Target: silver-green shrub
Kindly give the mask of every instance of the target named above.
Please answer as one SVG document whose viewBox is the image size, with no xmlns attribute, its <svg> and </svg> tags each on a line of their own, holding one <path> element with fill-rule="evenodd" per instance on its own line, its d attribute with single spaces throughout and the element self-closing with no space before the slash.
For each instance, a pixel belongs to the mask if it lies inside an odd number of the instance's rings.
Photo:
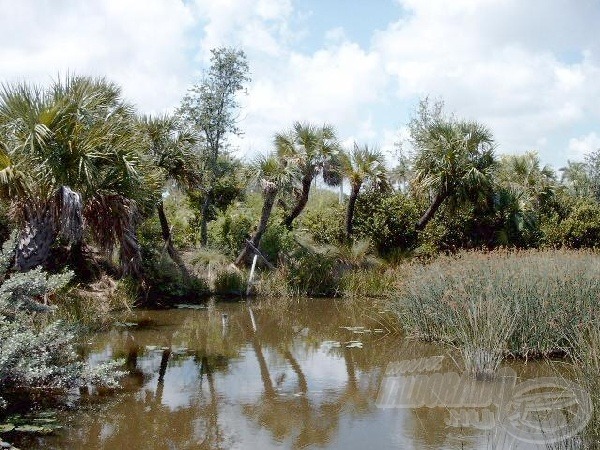
<svg viewBox="0 0 600 450">
<path fill-rule="evenodd" d="M 72 388 L 88 384 L 98 384 L 116 388 L 118 377 L 122 374 L 116 370 L 116 363 L 108 363 L 94 367 L 90 367 L 79 359 L 73 344 L 75 336 L 61 321 L 52 321 L 48 316 L 56 308 L 49 304 L 51 298 L 67 285 L 72 277 L 70 272 L 54 275 L 48 275 L 39 268 L 23 273 L 8 273 L 13 261 L 13 252 L 15 240 L 14 236 L 3 246 L 0 259 L 0 409 L 7 408 L 7 403 L 1 396 L 26 394 L 35 391 L 62 393 Z"/>
</svg>

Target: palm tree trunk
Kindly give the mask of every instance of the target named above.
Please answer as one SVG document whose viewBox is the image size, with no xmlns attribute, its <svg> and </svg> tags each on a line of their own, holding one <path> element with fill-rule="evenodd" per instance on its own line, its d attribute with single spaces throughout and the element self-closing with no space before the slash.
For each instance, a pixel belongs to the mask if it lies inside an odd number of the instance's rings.
<svg viewBox="0 0 600 450">
<path fill-rule="evenodd" d="M 56 238 L 56 233 L 49 210 L 46 208 L 41 212 L 36 212 L 29 215 L 26 225 L 21 231 L 20 236 L 15 253 L 15 268 L 19 271 L 23 272 L 44 264 L 48 259 L 50 255 L 51 247 Z"/>
<path fill-rule="evenodd" d="M 361 185 L 359 184 L 353 184 L 351 190 L 347 211 L 346 218 L 346 240 L 350 241 L 353 230 L 353 217 L 356 201 L 358 197 Z"/>
<path fill-rule="evenodd" d="M 178 267 L 181 273 L 184 283 L 189 285 L 190 279 L 190 275 L 188 269 L 173 245 L 171 233 L 170 229 L 164 209 L 163 201 L 162 200 L 158 203 L 157 208 L 161 229 L 162 237 L 165 242 L 168 254 Z"/>
<path fill-rule="evenodd" d="M 436 194 L 428 209 L 419 220 L 416 225 L 416 230 L 421 230 L 425 228 L 425 227 L 434 216 L 437 211 L 447 196 L 447 195 L 440 192 Z"/>
<path fill-rule="evenodd" d="M 277 190 L 275 189 L 264 194 L 264 200 L 259 224 L 257 230 L 249 241 L 254 247 L 258 248 L 261 239 L 266 229 L 275 201 L 277 194 Z M 251 246 L 247 242 L 234 264 L 239 267 L 244 263 L 252 252 Z"/>
<path fill-rule="evenodd" d="M 210 192 L 207 192 L 201 209 L 201 246 L 205 247 L 207 244 L 207 234 L 208 212 L 210 205 Z"/>
<path fill-rule="evenodd" d="M 294 208 L 289 215 L 286 216 L 282 224 L 291 230 L 293 221 L 298 217 L 305 207 L 307 203 L 309 198 L 309 194 L 311 186 L 314 176 L 311 174 L 305 174 L 302 180 L 302 191 Z"/>
</svg>

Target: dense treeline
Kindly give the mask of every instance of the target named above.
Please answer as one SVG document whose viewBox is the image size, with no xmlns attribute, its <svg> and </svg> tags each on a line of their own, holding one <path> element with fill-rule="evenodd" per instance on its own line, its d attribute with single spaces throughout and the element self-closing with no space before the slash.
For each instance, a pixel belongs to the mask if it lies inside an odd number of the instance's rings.
<svg viewBox="0 0 600 450">
<path fill-rule="evenodd" d="M 498 155 L 491 131 L 482 124 L 446 114 L 441 102 L 422 101 L 409 125 L 410 137 L 396 161 L 386 161 L 379 149 L 359 143 L 344 149 L 333 125 L 296 122 L 287 130 L 274 130 L 273 148 L 248 163 L 230 155 L 227 137 L 241 133 L 237 98 L 249 80 L 249 68 L 243 51 L 225 48 L 213 51 L 212 64 L 205 77 L 189 91 L 174 115 L 155 117 L 140 116 L 123 98 L 119 87 L 104 79 L 69 77 L 44 88 L 23 84 L 5 85 L 0 96 L 0 135 L 2 231 L 5 238 L 13 228 L 19 232 L 14 270 L 25 271 L 40 265 L 53 272 L 69 266 L 81 280 L 94 280 L 106 272 L 116 277 L 129 276 L 141 281 L 147 294 L 201 295 L 211 290 L 206 279 L 211 259 L 244 267 L 258 251 L 263 265 L 282 266 L 328 245 L 342 252 L 358 242 L 368 242 L 372 253 L 392 261 L 405 256 L 425 256 L 474 248 L 597 247 L 600 223 L 600 151 L 587 156 L 585 162 L 570 162 L 557 172 L 541 163 L 535 152 L 518 155 Z M 331 189 L 315 189 L 317 180 L 323 180 Z M 337 199 L 336 186 L 344 186 Z"/>
</svg>

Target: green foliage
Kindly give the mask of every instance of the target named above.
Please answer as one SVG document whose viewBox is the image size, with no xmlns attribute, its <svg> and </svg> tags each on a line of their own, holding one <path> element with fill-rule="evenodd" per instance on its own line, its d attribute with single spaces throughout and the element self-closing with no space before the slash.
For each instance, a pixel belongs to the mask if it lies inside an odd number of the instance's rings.
<svg viewBox="0 0 600 450">
<path fill-rule="evenodd" d="M 358 198 L 354 219 L 355 223 L 355 232 L 357 237 L 369 239 L 380 254 L 384 255 L 393 250 L 409 250 L 415 247 L 418 237 L 415 227 L 421 206 L 413 198 L 401 193 L 390 194 L 375 190 L 370 190 Z"/>
<path fill-rule="evenodd" d="M 597 202 L 589 200 L 581 200 L 575 207 L 569 216 L 560 225 L 562 232 L 562 242 L 567 246 L 573 248 L 596 248 L 600 247 L 600 206 Z"/>
<path fill-rule="evenodd" d="M 340 205 L 336 197 L 328 201 L 324 201 L 317 204 L 309 204 L 301 218 L 299 228 L 309 234 L 315 243 L 325 245 L 340 245 L 344 240 L 344 225 L 345 209 L 344 205 Z"/>
<path fill-rule="evenodd" d="M 285 264 L 285 270 L 287 285 L 289 292 L 294 295 L 305 296 L 334 296 L 338 295 L 340 291 L 338 266 L 336 257 L 331 252 L 325 251 L 318 251 L 305 247 L 300 247 L 290 255 Z"/>
<path fill-rule="evenodd" d="M 213 293 L 223 295 L 241 295 L 245 293 L 246 289 L 246 280 L 244 275 L 241 271 L 229 268 L 223 268 L 221 269 L 217 269 L 214 277 L 213 286 Z"/>
</svg>

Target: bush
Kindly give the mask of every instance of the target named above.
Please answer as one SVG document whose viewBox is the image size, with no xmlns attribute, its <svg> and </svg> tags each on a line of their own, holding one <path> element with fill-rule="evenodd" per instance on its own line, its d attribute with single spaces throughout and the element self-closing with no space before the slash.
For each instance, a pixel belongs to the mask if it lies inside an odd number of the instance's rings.
<svg viewBox="0 0 600 450">
<path fill-rule="evenodd" d="M 415 226 L 419 217 L 420 205 L 413 199 L 401 193 L 396 193 L 392 195 L 378 191 L 371 191 L 365 193 L 358 198 L 354 217 L 355 236 L 365 238 L 370 240 L 380 254 L 385 255 L 393 251 L 404 251 L 414 248 L 417 242 L 418 235 Z"/>
<path fill-rule="evenodd" d="M 300 222 L 299 229 L 308 233 L 314 242 L 323 245 L 338 245 L 344 242 L 345 238 L 345 209 L 344 205 L 340 205 L 337 200 L 326 202 L 313 206 L 308 207 L 300 218 Z"/>
<path fill-rule="evenodd" d="M 339 276 L 337 268 L 337 258 L 330 252 L 326 250 L 321 252 L 305 247 L 298 247 L 285 262 L 285 271 L 288 289 L 291 294 L 299 296 L 336 296 L 340 293 Z"/>
<path fill-rule="evenodd" d="M 241 271 L 231 268 L 226 267 L 226 268 L 217 269 L 214 276 L 213 287 L 213 293 L 223 295 L 243 295 L 246 290 L 246 282 L 245 277 Z"/>
<path fill-rule="evenodd" d="M 12 262 L 14 243 L 14 239 L 4 245 L 0 260 L 1 283 L 0 288 L 0 409 L 10 407 L 6 400 L 19 399 L 34 392 L 66 393 L 69 389 L 89 383 L 100 384 L 110 387 L 116 387 L 118 377 L 122 374 L 114 369 L 117 363 L 108 363 L 92 368 L 79 360 L 74 347 L 74 335 L 59 321 L 51 321 L 38 313 L 49 313 L 56 308 L 45 304 L 48 300 L 54 298 L 67 284 L 72 276 L 72 272 L 49 276 L 38 268 L 29 272 L 7 275 L 7 271 Z"/>
<path fill-rule="evenodd" d="M 573 210 L 569 216 L 561 223 L 562 235 L 564 244 L 571 248 L 595 248 L 600 246 L 600 205 L 595 201 L 590 199 L 579 203 Z"/>
</svg>

